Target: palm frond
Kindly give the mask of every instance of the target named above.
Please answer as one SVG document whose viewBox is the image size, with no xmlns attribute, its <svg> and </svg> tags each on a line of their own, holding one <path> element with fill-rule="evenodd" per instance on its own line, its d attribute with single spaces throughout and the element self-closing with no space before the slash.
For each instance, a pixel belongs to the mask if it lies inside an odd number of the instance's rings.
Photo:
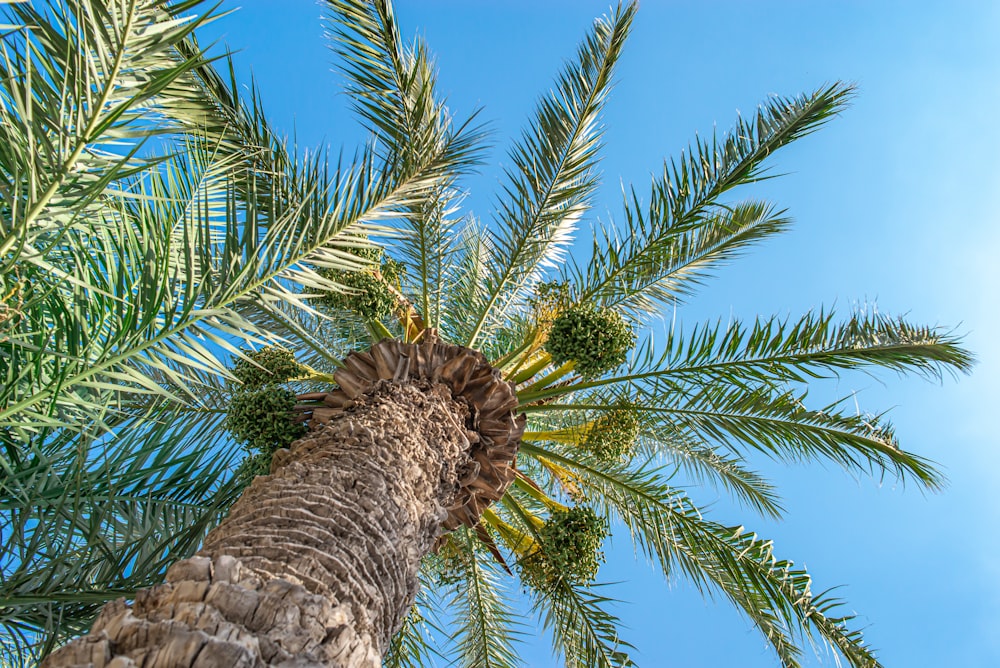
<svg viewBox="0 0 1000 668">
<path fill-rule="evenodd" d="M 492 240 L 483 224 L 471 217 L 461 229 L 456 240 L 456 270 L 447 277 L 449 288 L 444 297 L 441 327 L 443 336 L 448 340 L 455 341 L 462 340 L 468 329 L 468 313 L 485 298 L 485 283 L 489 270 L 489 261 L 493 253 Z"/>
<path fill-rule="evenodd" d="M 845 369 L 871 370 L 883 367 L 898 372 L 911 370 L 935 378 L 945 371 L 968 371 L 972 358 L 951 335 L 872 312 L 860 313 L 838 325 L 831 314 L 808 314 L 797 321 L 759 320 L 750 329 L 740 324 L 698 328 L 688 339 L 672 330 L 662 353 L 656 354 L 651 340 L 635 355 L 626 374 L 593 380 L 570 382 L 555 387 L 518 392 L 525 411 L 557 411 L 572 403 L 577 409 L 601 407 L 585 399 L 560 404 L 547 402 L 561 396 L 605 390 L 628 396 L 636 409 L 660 416 L 665 429 L 688 434 L 741 452 L 742 447 L 754 448 L 782 458 L 803 459 L 826 457 L 850 470 L 891 472 L 902 479 L 911 476 L 931 489 L 940 485 L 940 476 L 926 460 L 901 450 L 889 424 L 877 416 L 845 412 L 840 401 L 816 410 L 805 407 L 805 390 L 794 390 L 793 385 Z"/>
<path fill-rule="evenodd" d="M 0 625 L 8 638 L 23 638 L 25 651 L 47 652 L 61 640 L 85 629 L 104 602 L 160 582 L 168 565 L 195 552 L 206 533 L 235 500 L 240 488 L 228 475 L 234 452 L 219 443 L 221 414 L 208 412 L 180 415 L 162 403 L 117 424 L 115 436 L 96 439 L 63 430 L 37 442 L 18 459 L 0 458 L 4 474 L 0 483 L 0 528 L 5 538 L 0 554 Z"/>
<path fill-rule="evenodd" d="M 671 424 L 653 423 L 644 430 L 639 439 L 640 451 L 651 459 L 666 458 L 667 463 L 675 466 L 698 482 L 705 482 L 727 491 L 737 500 L 765 516 L 779 518 L 783 513 L 780 499 L 773 485 L 759 474 L 747 468 L 742 457 L 729 455 L 710 446 L 690 431 L 684 431 Z"/>
<path fill-rule="evenodd" d="M 578 301 L 618 308 L 637 316 L 655 312 L 660 305 L 688 294 L 708 269 L 729 258 L 753 242 L 784 229 L 789 222 L 765 203 L 749 202 L 728 206 L 721 198 L 736 187 L 757 181 L 766 176 L 765 160 L 778 149 L 818 129 L 842 109 L 853 93 L 853 88 L 839 82 L 797 98 L 776 97 L 764 104 L 752 120 L 739 119 L 734 129 L 723 139 L 696 139 L 684 156 L 664 164 L 663 174 L 652 181 L 648 204 L 643 202 L 633 189 L 625 194 L 623 230 L 604 229 L 596 241 L 587 268 L 573 268 L 578 284 Z"/>
<path fill-rule="evenodd" d="M 173 3 L 155 0 L 110 4 L 78 0 L 67 0 L 47 11 L 28 3 L 6 4 L 3 11 L 14 20 L 32 28 L 5 35 L 0 63 L 0 114 L 5 150 L 0 153 L 0 195 L 10 208 L 5 240 L 0 245 L 0 274 L 11 270 L 14 256 L 41 262 L 43 248 L 68 227 L 83 223 L 90 208 L 111 181 L 141 169 L 148 161 L 135 159 L 136 144 L 165 130 L 156 126 L 161 108 L 182 105 L 184 101 L 166 93 L 171 84 L 191 70 L 195 62 L 177 60 L 174 47 L 213 16 L 208 12 L 200 17 L 189 14 L 200 2 Z"/>
<path fill-rule="evenodd" d="M 578 49 L 577 58 L 558 76 L 554 90 L 539 102 L 534 121 L 510 152 L 512 167 L 506 171 L 502 199 L 498 200 L 497 231 L 493 238 L 490 270 L 487 276 L 483 299 L 468 316 L 471 325 L 463 341 L 474 348 L 486 328 L 504 320 L 508 310 L 538 278 L 540 270 L 553 267 L 563 258 L 577 223 L 587 210 L 598 181 L 596 165 L 601 140 L 600 113 L 612 83 L 614 69 L 630 27 L 636 8 L 633 2 L 618 7 L 612 17 L 598 19 Z"/>
<path fill-rule="evenodd" d="M 477 114 L 457 124 L 436 91 L 435 65 L 425 44 L 418 38 L 408 47 L 402 41 L 391 4 L 383 0 L 325 0 L 329 13 L 334 48 L 341 61 L 341 70 L 347 78 L 346 90 L 352 98 L 354 108 L 376 140 L 387 160 L 398 161 L 414 167 L 426 162 L 428 156 L 438 154 L 448 155 L 449 171 L 455 176 L 480 163 L 482 129 L 471 124 Z"/>
<path fill-rule="evenodd" d="M 506 598 L 500 579 L 504 574 L 499 573 L 492 558 L 484 555 L 474 531 L 464 527 L 454 533 L 455 554 L 450 561 L 455 572 L 451 576 L 458 581 L 452 587 L 452 593 L 446 600 L 446 608 L 455 614 L 457 627 L 450 639 L 455 648 L 455 664 L 470 668 L 512 668 L 519 665 L 515 643 L 519 634 L 514 614 Z"/>
<path fill-rule="evenodd" d="M 943 483 L 940 474 L 928 460 L 901 449 L 890 424 L 879 416 L 843 412 L 840 401 L 815 411 L 804 405 L 805 392 L 775 392 L 761 388 L 747 390 L 717 385 L 703 388 L 674 406 L 652 409 L 671 423 L 692 431 L 711 441 L 720 443 L 739 453 L 745 448 L 755 449 L 787 461 L 801 461 L 823 458 L 833 461 L 849 471 L 872 473 L 892 473 L 900 480 L 912 479 L 933 490 Z"/>
<path fill-rule="evenodd" d="M 294 352 L 297 361 L 319 371 L 333 372 L 342 365 L 342 359 L 351 351 L 361 348 L 368 340 L 369 334 L 364 325 L 354 314 L 333 313 L 319 305 L 319 313 L 309 313 L 292 305 L 276 302 L 269 303 L 257 301 L 239 305 L 239 309 L 245 317 Z"/>
<path fill-rule="evenodd" d="M 156 161 L 136 157 L 143 139 L 163 133 L 161 110 L 183 104 L 166 90 L 203 58 L 198 52 L 188 60 L 178 60 L 172 48 L 211 16 L 195 17 L 186 14 L 199 3 L 167 3 L 150 0 L 112 5 L 75 0 L 38 10 L 28 3 L 4 5 L 6 15 L 31 28 L 4 35 L 0 65 L 0 144 L 0 198 L 3 202 L 0 271 L 5 295 L 12 290 L 19 300 L 17 318 L 7 318 L 0 356 L 0 375 L 6 380 L 0 399 L 0 424 L 21 434 L 48 428 L 70 428 L 106 419 L 116 378 L 78 377 L 91 364 L 104 371 L 94 353 L 124 332 L 152 328 L 153 313 L 139 315 L 116 297 L 115 288 L 138 288 L 155 295 L 159 285 L 149 272 L 145 281 L 114 282 L 125 274 L 140 274 L 154 244 L 135 227 L 123 234 L 105 200 L 107 189 Z M 109 269 L 109 257 L 130 268 L 122 273 Z"/>
<path fill-rule="evenodd" d="M 601 229 L 585 278 L 578 273 L 578 281 L 582 284 L 580 302 L 592 300 L 637 316 L 654 312 L 665 303 L 676 303 L 693 292 L 709 274 L 710 270 L 737 256 L 749 246 L 786 229 L 792 222 L 767 202 L 747 201 L 729 205 L 704 206 L 697 223 L 682 233 L 676 230 L 669 243 L 659 244 L 656 256 L 650 251 L 638 252 L 629 247 L 641 243 L 641 237 L 632 236 L 634 227 L 648 226 L 647 222 L 631 220 L 638 202 L 633 193 L 632 206 L 626 208 L 626 230 Z M 617 272 L 622 285 L 616 285 L 617 293 L 610 295 L 594 286 Z M 620 262 L 627 268 L 617 267 Z"/>
<path fill-rule="evenodd" d="M 589 668 L 596 665 L 605 668 L 634 666 L 627 652 L 632 646 L 620 637 L 617 618 L 605 609 L 614 600 L 597 593 L 593 590 L 604 585 L 585 585 L 572 582 L 566 578 L 560 578 L 542 591 L 531 586 L 527 589 L 533 600 L 533 609 L 541 618 L 544 627 L 552 632 L 556 650 L 562 657 L 566 665 L 573 668 Z M 521 560 L 536 550 L 542 521 L 539 515 L 547 510 L 546 505 L 537 501 L 532 495 L 520 494 L 512 487 L 501 501 L 508 522 L 496 517 L 491 524 L 506 547 Z M 526 452 L 533 453 L 539 452 L 529 447 Z"/>
<path fill-rule="evenodd" d="M 646 368 L 664 370 L 663 377 L 702 382 L 801 382 L 824 377 L 839 370 L 883 368 L 898 372 L 914 372 L 936 379 L 945 371 L 969 372 L 973 357 L 960 347 L 957 337 L 940 329 L 912 323 L 901 317 L 890 317 L 871 308 L 852 313 L 849 319 L 838 321 L 835 312 L 810 312 L 794 321 L 774 317 L 757 319 L 750 327 L 738 321 L 722 324 L 696 326 L 687 338 L 680 329 L 668 331 L 660 356 L 645 355 Z"/>
<path fill-rule="evenodd" d="M 802 642 L 808 643 L 813 632 L 840 652 L 852 666 L 874 668 L 880 665 L 857 631 L 848 627 L 853 615 L 826 616 L 835 612 L 838 602 L 824 594 L 812 595 L 809 575 L 773 555 L 772 544 L 739 527 L 728 527 L 705 519 L 702 512 L 679 490 L 666 485 L 655 470 L 636 471 L 588 462 L 578 456 L 567 456 L 555 446 L 547 448 L 529 445 L 524 448 L 529 454 L 550 458 L 577 471 L 593 495 L 594 502 L 621 520 L 629 529 L 637 548 L 659 563 L 664 573 L 670 576 L 679 570 L 698 587 L 722 593 L 746 614 L 768 641 L 786 668 L 798 668 Z"/>
<path fill-rule="evenodd" d="M 432 588 L 428 582 L 422 582 L 415 604 L 404 621 L 403 626 L 392 639 L 383 661 L 383 668 L 426 668 L 433 665 L 434 656 L 440 656 L 433 643 L 432 634 L 442 634 L 442 629 L 426 617 L 429 610 L 435 608 L 429 593 Z"/>
<path fill-rule="evenodd" d="M 689 432 L 708 442 L 722 445 L 743 459 L 747 447 L 784 461 L 803 461 L 821 458 L 835 462 L 849 471 L 891 473 L 901 480 L 912 479 L 932 490 L 942 485 L 941 475 L 928 460 L 901 449 L 890 424 L 879 416 L 844 412 L 840 401 L 818 410 L 807 408 L 804 403 L 805 393 L 787 390 L 775 391 L 769 387 L 742 388 L 720 384 L 695 388 L 678 388 L 670 394 L 664 394 L 662 385 L 648 386 L 637 384 L 629 387 L 636 395 L 635 410 L 658 416 L 667 432 Z M 583 403 L 528 405 L 525 411 L 602 410 L 602 404 Z"/>
<path fill-rule="evenodd" d="M 485 134 L 482 127 L 474 125 L 475 114 L 458 124 L 437 94 L 435 67 L 425 45 L 418 38 L 410 48 L 403 45 L 391 5 L 383 0 L 372 2 L 329 0 L 334 42 L 355 108 L 388 160 L 405 171 L 435 155 L 447 164 L 448 179 L 423 202 L 410 208 L 400 222 L 403 233 L 393 250 L 408 264 L 407 275 L 424 321 L 435 328 L 440 322 L 440 306 L 452 254 L 451 244 L 458 220 L 454 216 L 461 197 L 455 186 L 457 180 L 481 163 Z"/>
<path fill-rule="evenodd" d="M 782 514 L 780 499 L 771 483 L 757 473 L 747 468 L 743 458 L 723 452 L 707 443 L 696 432 L 662 418 L 654 411 L 647 411 L 644 404 L 636 404 L 627 392 L 606 392 L 592 392 L 573 404 L 550 404 L 530 407 L 533 425 L 544 426 L 540 431 L 527 430 L 522 439 L 529 442 L 557 442 L 582 452 L 588 451 L 589 431 L 603 415 L 629 413 L 635 421 L 637 429 L 635 443 L 623 459 L 642 467 L 658 462 L 670 466 L 687 475 L 685 482 L 706 483 L 729 492 L 735 499 L 765 516 L 779 518 Z"/>
<path fill-rule="evenodd" d="M 139 370 L 145 365 L 169 373 L 163 359 L 213 360 L 203 341 L 224 342 L 216 332 L 241 338 L 258 333 L 232 306 L 247 299 L 291 302 L 308 311 L 310 307 L 297 291 L 332 287 L 311 266 L 341 267 L 352 262 L 349 253 L 339 249 L 345 229 L 360 232 L 393 215 L 428 184 L 423 172 L 398 181 L 378 174 L 372 153 L 365 153 L 352 168 L 339 169 L 330 177 L 333 187 L 323 185 L 325 176 L 320 165 L 304 168 L 302 178 L 313 191 L 324 191 L 325 210 L 314 218 L 305 203 L 282 211 L 278 218 L 232 216 L 221 222 L 216 215 L 173 217 L 162 195 L 152 196 L 138 184 L 109 195 L 104 226 L 70 237 L 77 281 L 65 282 L 65 271 L 51 276 L 47 303 L 38 304 L 40 319 L 62 314 L 69 321 L 42 328 L 26 317 L 3 345 L 23 350 L 27 361 L 44 355 L 54 370 L 50 375 L 35 374 L 28 363 L 4 371 L 16 381 L 6 391 L 18 399 L 0 407 L 0 424 L 30 428 L 73 425 L 72 416 L 95 405 L 89 392 L 113 392 L 122 384 L 162 393 Z M 63 337 L 86 331 L 86 348 L 75 340 L 50 342 L 54 332 Z M 236 192 L 228 191 L 225 211 L 236 210 Z M 188 395 L 192 394 L 181 376 L 174 376 L 175 386 Z M 127 207 L 137 198 L 154 207 Z M 185 210 L 203 213 L 202 207 L 184 205 Z M 70 353 L 65 357 L 53 356 L 52 348 Z M 107 313 L 119 314 L 119 321 L 108 321 Z M 172 256 L 179 259 L 170 266 L 163 265 Z M 154 255 L 161 264 L 145 261 Z M 102 398 L 101 406 L 114 403 Z"/>
<path fill-rule="evenodd" d="M 534 594 L 534 608 L 540 613 L 544 627 L 552 632 L 555 646 L 569 668 L 624 668 L 635 665 L 626 650 L 635 649 L 620 637 L 617 618 L 606 610 L 607 605 L 615 601 L 594 591 L 602 585 L 583 586 L 571 583 L 564 578 L 549 592 Z"/>
</svg>

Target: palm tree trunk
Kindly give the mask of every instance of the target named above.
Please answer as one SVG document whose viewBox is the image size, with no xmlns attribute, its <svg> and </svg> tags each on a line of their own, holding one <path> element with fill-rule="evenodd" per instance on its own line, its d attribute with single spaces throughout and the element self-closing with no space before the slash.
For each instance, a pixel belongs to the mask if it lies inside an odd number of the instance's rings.
<svg viewBox="0 0 1000 668">
<path fill-rule="evenodd" d="M 382 341 L 369 352 L 349 356 L 338 378 L 341 388 L 313 413 L 313 431 L 274 456 L 271 475 L 256 478 L 220 525 L 209 533 L 198 556 L 175 563 L 167 572 L 166 583 L 139 592 L 130 606 L 122 598 L 105 606 L 88 635 L 73 641 L 44 660 L 44 668 L 85 667 L 305 666 L 376 667 L 415 599 L 420 563 L 442 533 L 462 523 L 474 525 L 484 507 L 502 495 L 513 476 L 511 465 L 524 424 L 523 416 L 514 417 L 515 394 L 478 352 L 437 342 L 432 332 L 421 345 Z"/>
<path fill-rule="evenodd" d="M 431 549 L 458 489 L 458 475 L 469 457 L 470 441 L 464 425 L 468 408 L 454 400 L 445 385 L 422 387 L 387 383 L 357 402 L 354 410 L 293 444 L 292 451 L 270 476 L 256 478 L 225 519 L 207 538 L 198 556 L 175 564 L 167 573 L 167 583 L 140 593 L 130 608 L 117 601 L 102 612 L 89 635 L 50 657 L 45 666 L 99 665 L 132 666 L 254 666 L 267 665 L 380 666 L 382 654 L 415 599 L 420 559 Z"/>
</svg>

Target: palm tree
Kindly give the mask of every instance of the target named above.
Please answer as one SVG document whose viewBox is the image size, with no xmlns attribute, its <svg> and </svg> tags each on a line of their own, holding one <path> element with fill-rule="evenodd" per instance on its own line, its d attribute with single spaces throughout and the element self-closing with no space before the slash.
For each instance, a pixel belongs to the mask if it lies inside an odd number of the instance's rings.
<svg viewBox="0 0 1000 668">
<path fill-rule="evenodd" d="M 568 666 L 618 666 L 631 661 L 595 584 L 601 542 L 609 527 L 624 527 L 652 561 L 730 599 L 760 629 L 784 666 L 797 666 L 801 646 L 817 635 L 857 667 L 879 663 L 829 595 L 812 593 L 809 576 L 775 556 L 770 543 L 747 531 L 712 521 L 669 478 L 678 469 L 715 483 L 764 516 L 780 516 L 780 501 L 770 484 L 746 466 L 754 450 L 782 459 L 828 459 L 853 470 L 894 474 L 933 489 L 940 479 L 929 463 L 899 448 L 886 422 L 834 406 L 806 408 L 803 385 L 841 369 L 878 368 L 934 374 L 967 368 L 971 359 L 948 334 L 869 312 L 838 319 L 829 312 L 669 331 L 661 345 L 637 336 L 663 305 L 688 296 L 708 269 L 788 225 L 782 213 L 766 202 L 735 199 L 730 191 L 759 179 L 772 152 L 818 128 L 841 109 L 852 91 L 839 83 L 796 98 L 771 100 L 721 140 L 698 140 L 641 194 L 632 189 L 623 203 L 623 228 L 598 227 L 589 259 L 567 258 L 568 248 L 595 192 L 601 111 L 635 10 L 630 3 L 597 21 L 509 154 L 511 164 L 490 226 L 460 215 L 461 178 L 482 159 L 482 129 L 452 117 L 435 89 L 434 69 L 424 45 L 403 46 L 388 2 L 329 0 L 335 34 L 356 108 L 374 138 L 358 167 L 324 179 L 319 160 L 303 175 L 266 130 L 256 101 L 245 104 L 180 34 L 166 51 L 188 64 L 199 112 L 220 122 L 201 142 L 240 166 L 223 174 L 227 207 L 245 214 L 201 221 L 202 236 L 221 259 L 170 275 L 168 295 L 185 295 L 253 255 L 263 266 L 242 292 L 210 286 L 191 301 L 225 313 L 204 335 L 229 352 L 238 328 L 279 339 L 293 349 L 241 353 L 231 372 L 187 361 L 217 358 L 215 349 L 173 342 L 132 357 L 120 367 L 141 369 L 144 381 L 108 364 L 107 380 L 82 387 L 114 393 L 121 410 L 84 416 L 98 437 L 63 424 L 17 437 L 64 454 L 83 442 L 115 451 L 154 437 L 141 453 L 195 451 L 187 471 L 165 459 L 136 462 L 135 476 L 164 471 L 160 502 L 189 500 L 208 525 L 246 475 L 265 465 L 195 557 L 172 563 L 164 583 L 104 606 L 89 635 L 50 655 L 46 665 L 106 664 L 223 665 L 294 662 L 313 665 L 421 665 L 429 645 L 421 629 L 439 606 L 455 612 L 444 622 L 462 665 L 516 665 L 515 618 L 503 581 L 516 570 Z M 111 594 L 115 578 L 139 563 L 148 577 L 193 547 L 201 528 L 188 537 L 130 534 L 142 555 L 122 562 L 123 542 L 105 545 L 89 563 L 106 570 L 85 576 Z M 165 201 L 181 170 L 149 165 L 158 197 L 107 178 L 68 210 L 84 224 L 96 215 L 85 207 L 119 205 L 109 219 L 125 227 L 134 219 L 123 203 Z M 227 487 L 210 446 L 195 450 L 187 425 L 218 433 L 209 413 L 257 452 Z M 70 535 L 69 547 L 85 551 L 113 531 L 102 524 L 88 533 L 56 527 L 46 535 Z M 121 38 L 97 43 L 104 29 L 82 51 L 114 54 Z M 153 2 L 142 27 L 166 25 L 158 11 L 172 6 Z M 76 455 L 75 476 L 87 478 L 97 457 Z M 388 254 L 373 248 L 366 235 L 393 234 Z M 22 388 L 8 414 L 27 422 L 20 403 L 35 395 Z M 51 572 L 24 558 L 17 565 L 27 576 Z M 63 494 L 94 501 L 86 481 Z M 57 503 L 62 522 L 88 515 Z M 204 488 L 190 483 L 198 468 L 209 473 Z M 32 120 L 17 111 L 8 114 L 18 129 Z M 44 399 L 55 403 L 63 385 L 56 382 Z M 62 303 L 75 307 L 80 298 L 67 288 Z M 187 404 L 175 399 L 177 386 L 190 390 Z M 41 24 L 42 16 L 23 14 L 22 24 Z M 35 503 L 40 495 L 27 484 L 23 494 Z M 28 520 L 19 536 L 39 535 Z M 134 71 L 163 72 L 161 62 Z M 303 436 L 289 418 L 309 425 Z"/>
<path fill-rule="evenodd" d="M 33 665 L 39 655 L 87 628 L 102 604 L 160 581 L 167 565 L 193 552 L 242 487 L 230 474 L 231 451 L 222 450 L 224 415 L 204 400 L 221 378 L 231 378 L 225 363 L 238 344 L 264 341 L 265 334 L 247 314 L 253 301 L 282 300 L 306 287 L 335 288 L 317 270 L 353 270 L 362 266 L 350 253 L 382 218 L 418 197 L 447 165 L 435 159 L 410 172 L 382 169 L 371 150 L 344 168 L 328 169 L 324 156 L 295 156 L 268 128 L 252 91 L 248 100 L 217 74 L 193 38 L 195 29 L 218 16 L 193 2 L 69 0 L 42 6 L 2 3 L 6 18 L 0 67 L 0 280 L 0 562 L 0 658 L 4 663 Z"/>
</svg>

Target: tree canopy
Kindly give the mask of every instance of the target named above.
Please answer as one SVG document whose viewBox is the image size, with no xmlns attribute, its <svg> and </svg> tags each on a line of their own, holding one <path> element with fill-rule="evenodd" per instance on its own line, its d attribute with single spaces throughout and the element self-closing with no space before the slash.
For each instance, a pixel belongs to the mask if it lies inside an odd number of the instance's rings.
<svg viewBox="0 0 1000 668">
<path fill-rule="evenodd" d="M 771 154 L 824 126 L 851 100 L 852 86 L 836 82 L 798 96 L 771 98 L 720 136 L 697 138 L 644 185 L 625 187 L 617 224 L 593 216 L 605 104 L 637 8 L 624 2 L 596 21 L 505 155 L 506 172 L 485 223 L 463 207 L 463 180 L 488 158 L 488 135 L 477 114 L 457 118 L 445 104 L 427 44 L 404 41 L 388 1 L 327 0 L 329 28 L 354 109 L 372 139 L 349 158 L 294 152 L 269 124 L 255 89 L 243 94 L 230 65 L 205 54 L 194 35 L 215 13 L 201 2 L 64 0 L 44 8 L 8 3 L 0 93 L 0 201 L 2 205 L 0 348 L 3 491 L 0 616 L 8 661 L 25 661 L 85 627 L 100 604 L 157 581 L 171 562 L 190 554 L 246 481 L 234 473 L 242 453 L 225 428 L 263 359 L 258 351 L 279 342 L 301 366 L 281 377 L 290 396 L 328 387 L 348 352 L 386 337 L 417 341 L 429 327 L 451 342 L 479 350 L 517 387 L 519 410 L 529 416 L 513 485 L 476 527 L 455 530 L 426 562 L 423 591 L 386 664 L 421 666 L 438 650 L 464 665 L 516 665 L 522 588 L 568 666 L 628 666 L 628 648 L 597 579 L 606 532 L 625 534 L 667 577 L 682 577 L 728 600 L 758 628 L 784 666 L 797 666 L 803 647 L 820 638 L 854 666 L 879 665 L 847 611 L 752 531 L 715 520 L 674 481 L 677 473 L 718 486 L 756 515 L 781 517 L 781 496 L 749 463 L 756 454 L 784 461 L 829 461 L 863 474 L 888 475 L 936 489 L 941 476 L 929 462 L 900 448 L 887 421 L 841 402 L 812 406 L 806 386 L 850 369 L 935 375 L 968 369 L 972 359 L 950 333 L 872 311 L 839 315 L 823 307 L 797 317 L 665 326 L 656 316 L 665 305 L 692 298 L 713 269 L 789 227 L 784 210 L 742 193 L 766 175 Z M 583 221 L 592 224 L 589 254 L 570 253 Z"/>
</svg>

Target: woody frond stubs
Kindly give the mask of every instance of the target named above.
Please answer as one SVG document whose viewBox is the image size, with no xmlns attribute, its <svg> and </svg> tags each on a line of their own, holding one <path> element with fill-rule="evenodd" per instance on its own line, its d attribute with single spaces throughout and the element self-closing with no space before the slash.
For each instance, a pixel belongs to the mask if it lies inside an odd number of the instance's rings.
<svg viewBox="0 0 1000 668">
<path fill-rule="evenodd" d="M 402 383 L 424 381 L 447 386 L 455 399 L 466 404 L 469 409 L 466 427 L 472 433 L 469 459 L 459 476 L 460 489 L 448 510 L 448 517 L 441 527 L 447 532 L 463 524 L 470 527 L 476 525 L 484 509 L 501 498 L 514 478 L 514 462 L 526 420 L 525 416 L 515 414 L 518 401 L 512 385 L 503 379 L 481 352 L 440 341 L 433 330 L 427 330 L 419 343 L 410 343 L 386 339 L 377 343 L 368 351 L 351 353 L 344 360 L 344 366 L 333 375 L 340 389 L 299 395 L 298 409 L 311 430 L 319 429 L 340 413 L 350 412 L 358 398 L 371 392 L 382 382 Z M 288 450 L 275 453 L 273 466 L 279 466 Z"/>
</svg>

